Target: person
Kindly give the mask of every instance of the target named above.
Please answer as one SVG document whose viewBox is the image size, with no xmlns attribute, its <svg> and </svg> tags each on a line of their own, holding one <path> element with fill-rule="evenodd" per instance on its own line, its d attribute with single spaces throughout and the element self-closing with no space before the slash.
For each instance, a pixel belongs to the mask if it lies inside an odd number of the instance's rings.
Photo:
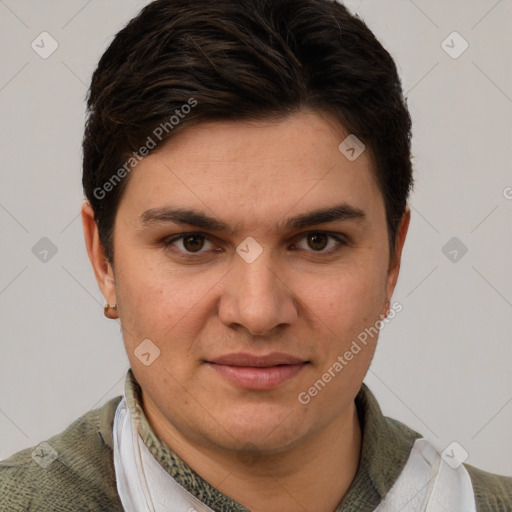
<svg viewBox="0 0 512 512">
<path fill-rule="evenodd" d="M 365 24 L 339 3 L 327 0 L 158 0 L 147 5 L 113 40 L 94 72 L 88 98 L 88 115 L 83 143 L 83 227 L 88 255 L 105 301 L 104 315 L 120 321 L 129 362 L 124 394 L 83 415 L 61 433 L 0 463 L 0 507 L 2 511 L 238 511 L 269 512 L 512 511 L 512 478 L 491 474 L 459 461 L 456 449 L 442 456 L 422 435 L 384 414 L 364 380 L 375 352 L 379 330 L 400 311 L 400 304 L 392 301 L 410 218 L 408 198 L 413 186 L 410 143 L 411 122 L 394 61 Z"/>
</svg>

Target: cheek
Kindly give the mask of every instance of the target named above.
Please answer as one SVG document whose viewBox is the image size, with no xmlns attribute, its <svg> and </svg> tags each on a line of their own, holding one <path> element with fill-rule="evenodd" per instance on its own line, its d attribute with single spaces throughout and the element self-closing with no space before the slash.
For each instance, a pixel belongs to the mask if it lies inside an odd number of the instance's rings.
<svg viewBox="0 0 512 512">
<path fill-rule="evenodd" d="M 383 265 L 375 262 L 369 264 L 358 263 L 339 267 L 323 277 L 304 274 L 296 281 L 296 289 L 300 291 L 302 300 L 312 316 L 316 316 L 323 324 L 325 328 L 345 339 L 348 334 L 356 334 L 370 323 L 374 323 L 381 313 L 385 300 L 385 293 L 386 273 Z"/>
<path fill-rule="evenodd" d="M 177 298 L 177 284 L 170 279 L 165 277 L 146 261 L 139 259 L 124 257 L 117 263 L 118 267 L 116 278 L 116 296 L 119 307 L 119 314 L 125 335 L 125 342 L 129 345 L 136 342 L 140 337 L 154 339 L 160 338 L 164 331 L 164 326 L 171 327 L 173 318 L 179 314 L 179 302 Z"/>
<path fill-rule="evenodd" d="M 214 272 L 188 277 L 172 271 L 167 264 L 153 264 L 147 261 L 125 259 L 120 262 L 118 275 L 116 277 L 116 296 L 120 306 L 119 313 L 124 332 L 125 343 L 130 347 L 145 338 L 150 338 L 163 348 L 167 347 L 175 340 L 180 340 L 179 346 L 172 349 L 177 351 L 195 337 L 202 324 L 199 318 L 204 318 L 206 307 L 212 308 L 211 303 L 218 277 Z"/>
<path fill-rule="evenodd" d="M 313 377 L 304 382 L 302 390 L 311 400 L 309 413 L 315 415 L 318 411 L 332 419 L 343 410 L 347 403 L 340 401 L 340 397 L 350 398 L 356 395 L 372 361 L 379 333 L 376 323 L 380 318 L 385 297 L 384 289 L 385 273 L 378 264 L 373 267 L 364 265 L 364 269 L 353 267 L 352 271 L 335 274 L 326 282 L 324 287 L 317 287 L 315 292 L 307 295 L 308 305 L 313 312 L 310 318 L 316 322 L 319 342 L 316 347 L 316 362 Z"/>
</svg>

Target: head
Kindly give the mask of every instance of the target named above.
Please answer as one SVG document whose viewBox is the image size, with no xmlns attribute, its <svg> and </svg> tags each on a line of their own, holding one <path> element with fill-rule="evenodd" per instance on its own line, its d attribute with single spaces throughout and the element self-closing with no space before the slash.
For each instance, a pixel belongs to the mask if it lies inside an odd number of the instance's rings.
<svg viewBox="0 0 512 512">
<path fill-rule="evenodd" d="M 83 185 L 88 202 L 82 208 L 87 247 L 98 283 L 107 302 L 116 303 L 130 364 L 154 415 L 202 445 L 235 450 L 249 442 L 263 450 L 282 450 L 312 435 L 342 416 L 360 387 L 374 353 L 377 335 L 370 336 L 358 351 L 351 348 L 360 334 L 384 318 L 396 283 L 409 217 L 407 199 L 412 186 L 409 117 L 394 62 L 364 23 L 335 1 L 319 0 L 159 0 L 150 4 L 115 37 L 94 72 L 88 100 L 88 117 L 84 139 Z M 246 356 L 254 356 L 269 365 L 284 358 L 294 363 L 280 373 L 257 378 L 251 373 L 233 378 L 226 358 L 247 366 Z M 144 362 L 139 356 L 142 340 L 150 354 Z M 328 372 L 315 392 L 305 393 Z"/>
</svg>

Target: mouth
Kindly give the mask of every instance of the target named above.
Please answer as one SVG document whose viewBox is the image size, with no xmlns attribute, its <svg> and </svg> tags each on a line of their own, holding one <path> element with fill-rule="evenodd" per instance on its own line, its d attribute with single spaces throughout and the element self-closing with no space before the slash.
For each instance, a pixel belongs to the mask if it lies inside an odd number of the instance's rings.
<svg viewBox="0 0 512 512">
<path fill-rule="evenodd" d="M 262 391 L 274 389 L 278 387 L 298 375 L 310 362 L 292 355 L 281 353 L 274 353 L 263 356 L 254 355 L 243 353 L 238 353 L 234 354 L 228 354 L 212 360 L 204 362 L 226 380 L 238 387 L 248 390 L 253 390 Z"/>
</svg>

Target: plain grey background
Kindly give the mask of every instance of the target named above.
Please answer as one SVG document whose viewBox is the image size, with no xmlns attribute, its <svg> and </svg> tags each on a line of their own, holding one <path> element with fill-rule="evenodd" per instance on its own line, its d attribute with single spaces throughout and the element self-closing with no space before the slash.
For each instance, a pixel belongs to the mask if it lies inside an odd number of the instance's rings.
<svg viewBox="0 0 512 512">
<path fill-rule="evenodd" d="M 412 220 L 403 256 L 401 276 L 393 299 L 403 304 L 403 311 L 382 331 L 377 353 L 366 380 L 386 414 L 400 420 L 429 438 L 441 451 L 455 440 L 470 454 L 467 462 L 493 472 L 512 475 L 512 241 L 511 237 L 512 179 L 510 168 L 512 133 L 511 0 L 354 0 L 346 3 L 365 20 L 398 62 L 414 124 L 413 148 L 416 185 L 411 200 Z M 1 67 L 0 72 L 0 138 L 2 150 L 0 181 L 0 459 L 58 433 L 85 412 L 121 393 L 128 364 L 118 323 L 103 318 L 103 302 L 86 255 L 79 213 L 83 196 L 81 186 L 81 147 L 87 86 L 98 59 L 116 32 L 148 2 L 132 0 L 0 0 Z M 45 59 L 31 47 L 32 41 L 40 53 L 58 43 L 58 48 Z"/>
</svg>

